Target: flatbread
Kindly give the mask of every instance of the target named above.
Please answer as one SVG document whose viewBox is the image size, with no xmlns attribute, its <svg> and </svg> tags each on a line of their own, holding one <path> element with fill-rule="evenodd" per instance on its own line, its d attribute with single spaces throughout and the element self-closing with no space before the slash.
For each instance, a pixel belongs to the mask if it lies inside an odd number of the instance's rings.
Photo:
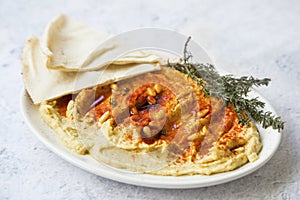
<svg viewBox="0 0 300 200">
<path fill-rule="evenodd" d="M 33 36 L 26 41 L 22 55 L 22 60 L 23 68 L 22 68 L 24 83 L 26 88 L 34 103 L 37 104 L 43 101 L 57 98 L 66 94 L 74 93 L 79 90 L 101 84 L 105 84 L 147 72 L 159 69 L 159 65 L 154 63 L 152 64 L 129 64 L 121 66 L 112 64 L 96 71 L 86 72 L 70 72 L 59 70 L 55 70 L 47 68 L 48 56 L 44 54 L 40 45 L 40 41 L 37 37 Z"/>
<path fill-rule="evenodd" d="M 46 57 L 46 64 L 49 69 L 52 69 L 68 71 L 90 71 L 97 70 L 111 63 L 121 65 L 133 63 L 152 63 L 158 61 L 158 56 L 141 51 L 136 51 L 124 56 L 119 53 L 126 53 L 121 50 L 120 44 L 111 42 L 106 42 L 110 37 L 109 35 L 98 31 L 87 26 L 62 14 L 61 14 L 48 24 L 45 30 L 41 44 L 42 50 Z"/>
</svg>

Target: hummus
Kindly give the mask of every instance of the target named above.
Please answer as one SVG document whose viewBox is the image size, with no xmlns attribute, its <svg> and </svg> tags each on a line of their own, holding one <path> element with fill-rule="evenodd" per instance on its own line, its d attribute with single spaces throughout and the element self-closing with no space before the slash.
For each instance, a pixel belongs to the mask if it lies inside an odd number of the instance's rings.
<svg viewBox="0 0 300 200">
<path fill-rule="evenodd" d="M 233 107 L 227 106 L 219 99 L 204 95 L 203 89 L 187 76 L 175 70 L 163 67 L 158 71 L 150 72 L 106 85 L 100 85 L 82 90 L 76 94 L 63 96 L 54 100 L 43 102 L 40 106 L 40 112 L 45 122 L 55 131 L 66 147 L 80 154 L 89 154 L 96 159 L 114 167 L 125 169 L 137 172 L 161 175 L 183 175 L 202 174 L 206 175 L 233 170 L 249 162 L 255 161 L 261 148 L 258 130 L 252 122 L 248 127 L 241 124 Z"/>
</svg>

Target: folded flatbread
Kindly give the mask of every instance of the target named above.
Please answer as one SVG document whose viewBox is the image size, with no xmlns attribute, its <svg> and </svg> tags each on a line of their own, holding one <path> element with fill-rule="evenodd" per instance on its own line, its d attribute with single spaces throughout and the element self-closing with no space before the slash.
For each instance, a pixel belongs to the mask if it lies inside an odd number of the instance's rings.
<svg viewBox="0 0 300 200">
<path fill-rule="evenodd" d="M 120 49 L 124 44 L 121 45 L 118 41 L 111 42 L 111 41 L 104 43 L 111 37 L 107 34 L 100 32 L 85 25 L 64 15 L 59 15 L 46 26 L 41 44 L 42 50 L 46 57 L 46 64 L 49 69 L 54 69 L 68 71 L 91 71 L 99 69 L 111 63 L 121 65 L 132 63 L 152 63 L 158 61 L 158 57 L 143 51 L 136 51 L 132 53 L 124 52 Z M 125 54 L 127 55 L 122 55 L 119 53 Z"/>
<path fill-rule="evenodd" d="M 88 72 L 68 72 L 60 70 L 53 70 L 46 67 L 47 57 L 43 52 L 40 45 L 40 41 L 37 37 L 33 36 L 28 39 L 23 49 L 22 58 L 23 69 L 22 69 L 25 86 L 32 99 L 35 104 L 41 103 L 43 101 L 53 99 L 62 96 L 66 94 L 73 93 L 81 89 L 100 84 L 105 84 L 150 71 L 159 69 L 159 67 L 156 63 L 150 64 L 130 64 L 119 66 L 121 65 L 110 65 L 100 69 L 100 70 Z"/>
</svg>

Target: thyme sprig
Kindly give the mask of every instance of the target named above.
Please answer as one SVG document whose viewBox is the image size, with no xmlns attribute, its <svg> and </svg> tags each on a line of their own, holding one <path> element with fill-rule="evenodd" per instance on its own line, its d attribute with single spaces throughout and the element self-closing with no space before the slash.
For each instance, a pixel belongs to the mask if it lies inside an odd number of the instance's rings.
<svg viewBox="0 0 300 200">
<path fill-rule="evenodd" d="M 187 50 L 188 44 L 192 38 L 189 37 L 184 46 L 184 50 L 183 57 L 180 61 L 176 63 L 168 63 L 167 66 L 171 68 L 175 69 L 185 74 L 202 86 L 205 95 L 215 96 L 221 99 L 227 105 L 232 105 L 235 109 L 237 113 L 239 119 L 242 124 L 248 125 L 251 120 L 261 124 L 263 128 L 271 127 L 280 131 L 284 128 L 284 122 L 281 121 L 280 117 L 274 115 L 269 111 L 264 112 L 265 103 L 259 100 L 258 97 L 252 98 L 248 98 L 248 93 L 251 91 L 252 87 L 268 86 L 271 79 L 268 78 L 258 79 L 251 76 L 243 76 L 239 78 L 236 78 L 232 75 L 220 75 L 212 64 L 193 63 L 191 62 L 192 56 L 191 52 Z"/>
</svg>

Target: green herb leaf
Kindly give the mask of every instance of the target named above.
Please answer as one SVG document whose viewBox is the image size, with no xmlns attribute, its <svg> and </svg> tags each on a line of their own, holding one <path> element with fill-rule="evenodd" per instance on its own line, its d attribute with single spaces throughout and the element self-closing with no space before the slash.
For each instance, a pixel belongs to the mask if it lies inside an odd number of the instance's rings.
<svg viewBox="0 0 300 200">
<path fill-rule="evenodd" d="M 185 74 L 202 86 L 205 95 L 214 96 L 221 99 L 228 105 L 232 105 L 235 109 L 238 115 L 240 122 L 246 125 L 248 125 L 251 119 L 256 122 L 261 124 L 263 128 L 271 127 L 279 131 L 284 128 L 284 124 L 278 116 L 274 116 L 270 111 L 264 112 L 265 103 L 259 100 L 258 97 L 250 99 L 248 98 L 248 94 L 251 90 L 252 87 L 268 86 L 271 79 L 268 78 L 258 79 L 251 76 L 243 76 L 239 78 L 236 78 L 232 75 L 225 75 L 223 76 L 218 73 L 213 65 L 209 64 L 193 63 L 191 62 L 192 54 L 187 50 L 188 44 L 192 37 L 189 37 L 184 47 L 184 56 L 179 63 L 168 63 L 167 66 L 171 68 L 175 69 Z"/>
<path fill-rule="evenodd" d="M 117 106 L 117 102 L 115 100 L 111 99 L 110 102 L 111 105 L 113 106 Z"/>
<path fill-rule="evenodd" d="M 166 135 L 166 131 L 164 130 L 162 130 L 158 133 L 161 133 L 159 134 L 165 136 Z"/>
<path fill-rule="evenodd" d="M 124 92 L 127 93 L 131 90 L 130 89 L 126 87 L 125 89 L 124 87 Z"/>
</svg>

